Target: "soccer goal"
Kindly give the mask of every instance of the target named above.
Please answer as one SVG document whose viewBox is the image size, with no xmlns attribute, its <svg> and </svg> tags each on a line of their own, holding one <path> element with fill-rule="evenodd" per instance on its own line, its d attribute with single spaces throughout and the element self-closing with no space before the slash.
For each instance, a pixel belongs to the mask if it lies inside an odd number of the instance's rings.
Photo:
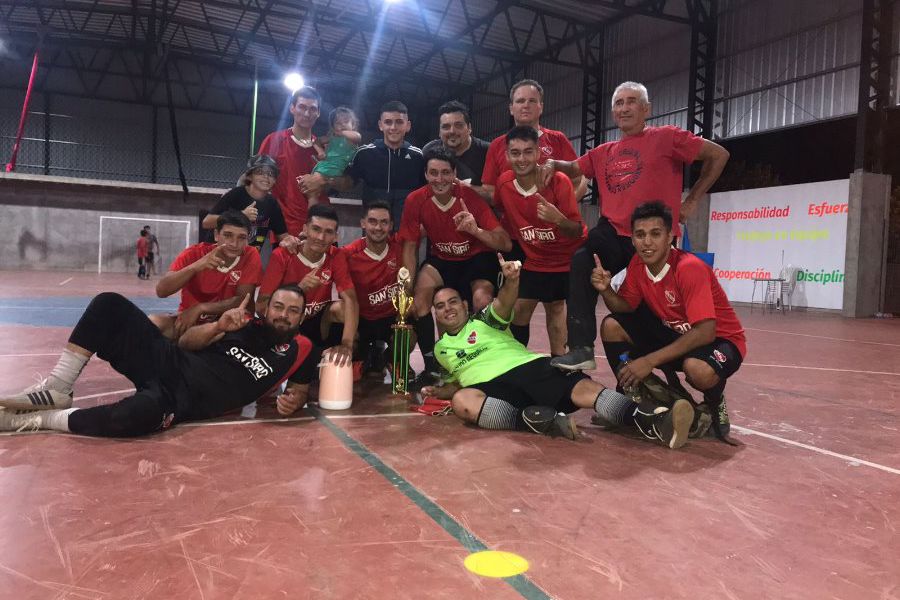
<svg viewBox="0 0 900 600">
<path fill-rule="evenodd" d="M 99 219 L 98 255 L 97 273 L 137 271 L 136 242 L 144 225 L 150 225 L 152 233 L 157 237 L 159 247 L 155 257 L 156 273 L 165 273 L 174 257 L 190 244 L 191 221 L 167 219 L 128 217 L 101 215 Z"/>
</svg>

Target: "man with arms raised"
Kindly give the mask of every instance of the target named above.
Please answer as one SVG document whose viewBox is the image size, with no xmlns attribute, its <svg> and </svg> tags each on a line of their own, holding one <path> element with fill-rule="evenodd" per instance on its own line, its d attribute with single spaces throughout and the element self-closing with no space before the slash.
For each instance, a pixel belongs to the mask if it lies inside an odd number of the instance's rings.
<svg viewBox="0 0 900 600">
<path fill-rule="evenodd" d="M 177 339 L 189 328 L 196 324 L 214 321 L 228 309 L 236 307 L 248 293 L 252 297 L 262 275 L 262 268 L 259 254 L 249 243 L 251 223 L 245 215 L 232 209 L 222 213 L 217 220 L 213 243 L 204 242 L 191 246 L 180 253 L 173 262 L 168 272 L 157 282 L 156 291 L 158 297 L 164 298 L 181 291 L 181 301 L 177 315 L 151 315 L 151 319 L 168 339 Z"/>
<path fill-rule="evenodd" d="M 591 408 L 607 422 L 619 425 L 634 423 L 647 436 L 661 441 L 671 448 L 679 448 L 685 443 L 694 413 L 689 401 L 678 399 L 670 409 L 644 400 L 639 406 L 622 394 L 598 384 L 582 373 L 565 373 L 550 366 L 549 358 L 530 351 L 514 339 L 508 329 L 518 292 L 520 268 L 515 261 L 508 262 L 498 255 L 505 281 L 494 301 L 475 315 L 470 315 L 468 305 L 453 288 L 442 288 L 434 294 L 435 317 L 443 333 L 436 346 L 436 357 L 447 374 L 447 383 L 439 387 L 424 387 L 420 393 L 451 400 L 454 413 L 461 419 L 485 429 L 524 430 L 576 438 L 575 422 L 567 415 L 581 408 Z"/>
<path fill-rule="evenodd" d="M 632 242 L 636 252 L 628 264 L 625 279 L 617 294 L 609 285 L 611 274 L 596 255 L 590 281 L 612 313 L 603 320 L 600 328 L 604 351 L 623 389 L 635 385 L 648 376 L 654 368 L 683 371 L 689 384 L 701 392 L 713 416 L 712 425 L 719 438 L 726 436 L 730 427 L 723 403 L 726 380 L 738 370 L 746 353 L 746 343 L 743 328 L 711 268 L 694 255 L 672 247 L 674 233 L 672 213 L 666 205 L 657 201 L 638 205 L 631 217 Z M 642 302 L 650 309 L 646 313 L 635 310 Z M 629 362 L 620 366 L 620 358 L 627 353 Z"/>
<path fill-rule="evenodd" d="M 511 246 L 509 238 L 486 203 L 470 188 L 456 183 L 456 157 L 446 149 L 440 148 L 426 156 L 426 177 L 428 184 L 411 193 L 407 199 L 400 231 L 400 238 L 403 244 L 403 264 L 411 273 L 416 273 L 414 292 L 415 329 L 420 349 L 425 360 L 425 373 L 437 373 L 433 355 L 434 335 L 434 323 L 431 314 L 431 300 L 435 289 L 447 285 L 455 287 L 479 309 L 487 305 L 493 296 L 498 269 L 493 252 L 497 250 L 508 251 Z M 418 270 L 417 254 L 420 239 L 423 232 L 429 241 L 429 253 Z"/>
<path fill-rule="evenodd" d="M 531 127 L 514 127 L 507 135 L 507 157 L 512 170 L 504 172 L 497 181 L 494 201 L 503 211 L 508 232 L 519 244 L 526 256 L 511 330 L 515 338 L 524 345 L 528 346 L 530 321 L 537 303 L 541 302 L 545 310 L 551 354 L 555 356 L 566 353 L 565 297 L 568 290 L 568 273 L 572 255 L 583 242 L 586 232 L 575 197 L 572 182 L 565 175 L 557 174 L 542 190 L 538 190 L 539 176 L 537 165 L 539 149 L 537 132 Z"/>
<path fill-rule="evenodd" d="M 356 335 L 359 311 L 357 296 L 347 270 L 346 257 L 339 254 L 333 244 L 338 232 L 338 215 L 329 205 L 313 205 L 307 213 L 307 220 L 303 230 L 305 237 L 300 246 L 300 253 L 292 254 L 285 248 L 278 248 L 273 252 L 263 277 L 256 303 L 257 314 L 265 316 L 272 293 L 281 286 L 295 284 L 303 290 L 306 299 L 304 320 L 300 332 L 309 338 L 319 350 L 328 349 L 332 359 L 339 365 L 349 363 L 352 356 L 353 341 Z M 332 289 L 336 287 L 340 300 L 332 301 Z"/>
<path fill-rule="evenodd" d="M 95 297 L 75 326 L 56 366 L 45 381 L 17 395 L 0 398 L 0 430 L 49 429 L 90 436 L 129 437 L 156 433 L 180 422 L 217 417 L 266 395 L 288 378 L 287 390 L 277 397 L 277 409 L 282 416 L 291 414 L 306 402 L 308 384 L 316 366 L 309 358 L 311 343 L 297 332 L 303 316 L 303 294 L 297 287 L 285 287 L 274 292 L 266 319 L 252 319 L 246 309 L 253 304 L 246 294 L 240 305 L 225 312 L 217 321 L 194 327 L 180 337 L 177 345 L 170 343 L 139 308 L 120 295 L 107 292 Z M 135 393 L 115 403 L 87 408 L 72 408 L 72 387 L 94 353 L 135 384 Z"/>
</svg>

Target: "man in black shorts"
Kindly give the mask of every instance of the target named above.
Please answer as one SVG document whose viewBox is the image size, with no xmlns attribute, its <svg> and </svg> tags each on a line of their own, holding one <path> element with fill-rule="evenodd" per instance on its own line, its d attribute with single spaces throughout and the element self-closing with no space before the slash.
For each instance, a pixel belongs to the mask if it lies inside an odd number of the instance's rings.
<svg viewBox="0 0 900 600">
<path fill-rule="evenodd" d="M 580 372 L 565 373 L 550 366 L 549 358 L 532 352 L 514 339 L 508 329 L 518 292 L 520 268 L 515 261 L 507 262 L 498 254 L 505 282 L 493 302 L 475 315 L 469 315 L 468 306 L 455 289 L 443 288 L 434 294 L 435 317 L 444 332 L 435 347 L 437 360 L 447 373 L 447 383 L 439 387 L 426 386 L 421 394 L 451 400 L 454 413 L 461 419 L 485 429 L 526 430 L 575 438 L 577 434 L 574 422 L 567 414 L 582 408 L 592 408 L 607 422 L 619 425 L 634 423 L 647 435 L 661 441 L 671 448 L 679 448 L 685 443 L 694 415 L 690 401 L 678 400 L 670 407 L 652 405 L 645 401 L 638 405 L 624 395 L 601 385 Z"/>
<path fill-rule="evenodd" d="M 284 286 L 274 293 L 265 319 L 252 319 L 246 308 L 251 305 L 248 294 L 240 306 L 227 311 L 215 322 L 193 327 L 179 338 L 177 345 L 167 340 L 140 309 L 119 294 L 106 292 L 95 297 L 77 323 L 58 362 L 46 380 L 18 394 L 0 399 L 0 430 L 51 429 L 84 435 L 108 437 L 133 437 L 164 430 L 180 422 L 211 418 L 239 408 L 277 388 L 287 378 L 287 390 L 276 398 L 278 413 L 288 416 L 303 405 L 316 364 L 308 359 L 311 343 L 297 332 L 305 310 L 303 293 L 295 286 Z M 88 408 L 72 408 L 72 386 L 94 353 L 135 384 L 136 393 L 115 403 Z"/>
<path fill-rule="evenodd" d="M 492 300 L 498 270 L 494 254 L 496 250 L 507 251 L 511 248 L 510 239 L 485 201 L 472 189 L 457 182 L 456 157 L 445 148 L 439 148 L 426 155 L 426 185 L 412 192 L 406 199 L 399 236 L 403 244 L 403 265 L 415 276 L 414 291 L 415 330 L 426 368 L 424 373 L 436 373 L 433 355 L 434 325 L 431 314 L 431 303 L 434 290 L 442 286 L 455 287 L 478 311 Z M 417 270 L 417 252 L 423 232 L 429 241 L 428 254 Z"/>
<path fill-rule="evenodd" d="M 586 237 L 586 228 L 581 217 L 571 179 L 561 174 L 556 174 L 539 190 L 538 161 L 541 153 L 537 131 L 528 125 L 510 129 L 506 137 L 506 154 L 510 170 L 504 172 L 497 178 L 494 194 L 495 205 L 501 209 L 505 216 L 503 223 L 511 237 L 519 244 L 526 258 L 511 331 L 518 341 L 527 347 L 530 336 L 530 320 L 539 301 L 544 306 L 551 356 L 565 355 L 567 337 L 565 303 L 571 259 Z"/>
<path fill-rule="evenodd" d="M 612 313 L 601 322 L 600 332 L 605 354 L 623 389 L 637 384 L 658 367 L 664 372 L 683 371 L 689 384 L 701 392 L 712 415 L 713 429 L 720 438 L 727 434 L 730 426 L 723 394 L 727 379 L 738 370 L 746 353 L 744 330 L 711 268 L 694 255 L 672 247 L 672 211 L 661 202 L 648 202 L 637 207 L 631 217 L 632 242 L 636 253 L 627 266 L 625 280 L 617 293 L 610 287 L 611 273 L 605 269 L 596 254 L 591 283 Z M 635 310 L 643 302 L 649 310 L 645 312 Z M 629 361 L 621 365 L 623 357 Z"/>
<path fill-rule="evenodd" d="M 148 278 L 156 273 L 155 268 L 155 259 L 159 252 L 159 245 L 157 236 L 151 232 L 151 225 L 147 225 L 142 228 L 147 232 L 148 242 L 148 253 L 146 259 L 146 269 L 145 274 Z M 215 222 L 212 226 L 215 227 Z"/>
</svg>

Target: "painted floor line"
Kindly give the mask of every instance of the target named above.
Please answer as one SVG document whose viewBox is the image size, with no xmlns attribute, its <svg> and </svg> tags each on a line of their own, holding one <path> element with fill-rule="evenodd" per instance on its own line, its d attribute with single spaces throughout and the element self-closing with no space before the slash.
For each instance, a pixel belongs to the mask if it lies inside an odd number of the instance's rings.
<svg viewBox="0 0 900 600">
<path fill-rule="evenodd" d="M 742 363 L 741 367 L 747 366 L 752 367 L 784 368 L 791 369 L 825 371 L 854 373 L 874 375 L 900 376 L 900 373 L 896 372 L 873 371 L 846 369 L 792 365 L 767 364 L 757 363 Z M 606 359 L 605 355 L 595 355 L 595 359 Z"/>
<path fill-rule="evenodd" d="M 63 286 L 72 281 L 73 279 L 73 277 L 69 277 L 58 284 L 59 286 Z"/>
<path fill-rule="evenodd" d="M 421 413 L 409 411 L 411 412 L 399 413 L 366 414 L 338 415 L 324 414 L 330 419 L 350 419 L 373 418 L 382 418 L 405 417 L 426 416 Z"/>
<path fill-rule="evenodd" d="M 780 335 L 789 335 L 814 338 L 834 341 L 849 342 L 862 344 L 879 345 L 895 347 L 900 347 L 900 344 L 883 342 L 870 341 L 841 338 L 809 334 L 764 329 L 752 328 L 746 327 L 745 331 L 756 331 L 770 333 L 774 333 Z"/>
<path fill-rule="evenodd" d="M 54 353 L 33 353 L 11 354 L 0 354 L 0 358 L 11 358 L 34 357 L 59 356 L 61 352 L 56 352 Z"/>
<path fill-rule="evenodd" d="M 778 368 L 795 369 L 821 371 L 838 372 L 855 373 L 873 375 L 877 375 L 900 376 L 900 373 L 894 372 L 872 371 L 836 368 L 816 367 L 809 366 L 791 365 L 765 364 L 755 363 L 742 363 L 741 366 Z"/>
<path fill-rule="evenodd" d="M 175 428 L 190 427 L 202 427 L 225 426 L 242 425 L 268 423 L 285 423 L 316 420 L 313 416 L 302 416 L 300 417 L 284 417 L 257 419 L 258 418 L 226 421 L 206 421 L 179 423 Z"/>
<path fill-rule="evenodd" d="M 455 539 L 469 552 L 488 550 L 488 546 L 467 529 L 436 503 L 425 496 L 422 492 L 385 463 L 379 457 L 320 412 L 313 409 L 319 421 L 353 453 L 370 465 L 400 492 L 408 498 L 439 526 Z M 533 600 L 549 600 L 550 596 L 524 574 L 502 578 L 526 599 Z"/>
<path fill-rule="evenodd" d="M 795 446 L 818 453 L 847 461 L 852 464 L 857 464 L 866 466 L 900 476 L 900 469 L 894 468 L 851 456 L 842 454 L 807 444 L 784 438 L 733 424 L 730 428 L 745 434 L 758 436 L 783 443 Z"/>
</svg>

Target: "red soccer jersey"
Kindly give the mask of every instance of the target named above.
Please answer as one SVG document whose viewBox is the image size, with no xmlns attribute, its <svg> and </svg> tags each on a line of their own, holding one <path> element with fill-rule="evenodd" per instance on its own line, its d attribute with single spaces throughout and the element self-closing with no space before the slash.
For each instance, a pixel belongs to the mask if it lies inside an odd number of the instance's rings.
<svg viewBox="0 0 900 600">
<path fill-rule="evenodd" d="M 672 247 L 667 263 L 668 270 L 659 281 L 652 280 L 648 271 L 638 255 L 633 256 L 626 270 L 626 277 L 618 293 L 634 309 L 643 301 L 668 327 L 683 335 L 701 320 L 716 319 L 716 337 L 732 341 L 744 358 L 747 349 L 743 328 L 711 268 L 694 255 Z"/>
<path fill-rule="evenodd" d="M 313 269 L 318 269 L 317 274 L 324 284 L 306 292 L 305 317 L 315 316 L 332 300 L 332 288 L 336 285 L 338 293 L 354 287 L 347 270 L 346 258 L 338 253 L 337 249 L 331 246 L 318 262 L 311 262 L 301 254 L 295 255 L 280 247 L 273 252 L 260 285 L 260 296 L 271 296 L 279 286 L 298 283 Z"/>
<path fill-rule="evenodd" d="M 571 143 L 563 132 L 539 127 L 540 135 L 538 143 L 539 149 L 538 163 L 543 164 L 546 160 L 551 159 L 571 161 L 578 158 Z M 497 181 L 502 173 L 510 170 L 506 154 L 507 147 L 506 136 L 503 135 L 494 139 L 489 146 L 482 176 L 482 184 L 496 185 Z"/>
<path fill-rule="evenodd" d="M 419 242 L 422 227 L 429 240 L 431 255 L 444 260 L 461 261 L 481 253 L 491 251 L 487 246 L 469 234 L 457 231 L 453 221 L 454 215 L 463 211 L 462 206 L 463 201 L 479 227 L 489 231 L 500 227 L 498 220 L 484 200 L 469 187 L 458 185 L 453 188 L 453 198 L 446 206 L 442 206 L 434 199 L 431 187 L 426 185 L 408 194 L 403 208 L 399 238 L 404 242 Z"/>
<path fill-rule="evenodd" d="M 305 148 L 300 145 L 293 136 L 291 128 L 269 134 L 260 145 L 259 153 L 268 155 L 275 160 L 279 168 L 279 175 L 271 192 L 278 202 L 282 212 L 288 233 L 295 236 L 300 233 L 306 221 L 309 203 L 306 197 L 300 190 L 298 177 L 311 173 L 316 163 L 316 152 L 313 147 Z M 323 195 L 318 198 L 319 203 L 328 203 L 329 199 Z"/>
<path fill-rule="evenodd" d="M 235 297 L 237 285 L 258 285 L 262 275 L 262 267 L 259 252 L 249 244 L 244 250 L 236 265 L 225 274 L 217 269 L 207 269 L 195 274 L 181 290 L 180 312 L 204 302 L 216 302 Z M 216 243 L 200 243 L 184 249 L 174 260 L 170 267 L 170 271 L 178 271 L 192 264 L 216 248 Z"/>
<path fill-rule="evenodd" d="M 518 184 L 513 171 L 506 171 L 498 178 L 494 196 L 505 217 L 504 226 L 512 237 L 518 241 L 527 258 L 523 268 L 530 271 L 549 272 L 565 272 L 569 270 L 572 256 L 585 240 L 587 231 L 584 225 L 575 198 L 573 185 L 569 177 L 557 172 L 546 188 L 539 192 L 536 187 L 529 190 L 523 190 Z M 581 223 L 582 233 L 577 239 L 563 236 L 558 226 L 541 220 L 537 215 L 538 193 L 549 203 L 557 207 L 568 219 Z"/>
<path fill-rule="evenodd" d="M 673 235 L 680 236 L 679 218 L 683 177 L 683 166 L 695 160 L 703 144 L 703 139 L 687 131 L 674 126 L 647 127 L 641 133 L 603 144 L 578 159 L 578 164 L 585 177 L 597 179 L 597 187 L 600 193 L 601 215 L 608 219 L 620 236 L 631 236 L 630 218 L 635 208 L 642 203 L 654 200 L 660 200 L 669 207 L 673 215 Z"/>
<path fill-rule="evenodd" d="M 138 258 L 145 258 L 148 256 L 149 248 L 149 242 L 147 237 L 143 236 L 138 238 L 136 246 Z"/>
<path fill-rule="evenodd" d="M 398 288 L 397 277 L 399 269 L 402 265 L 402 243 L 392 235 L 381 255 L 377 255 L 368 250 L 365 238 L 360 238 L 340 250 L 346 257 L 349 273 L 358 296 L 360 308 L 360 317 L 367 320 L 375 320 L 393 316 L 395 312 L 390 295 Z"/>
</svg>

